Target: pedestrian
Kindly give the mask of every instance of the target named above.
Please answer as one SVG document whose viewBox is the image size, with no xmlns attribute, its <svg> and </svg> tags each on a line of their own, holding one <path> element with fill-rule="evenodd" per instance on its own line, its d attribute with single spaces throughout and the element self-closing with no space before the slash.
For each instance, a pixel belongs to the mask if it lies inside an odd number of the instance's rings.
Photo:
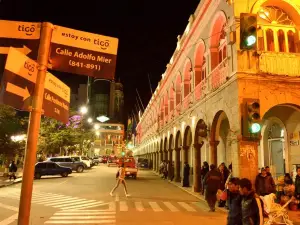
<svg viewBox="0 0 300 225">
<path fill-rule="evenodd" d="M 242 215 L 241 204 L 242 196 L 240 195 L 239 188 L 239 178 L 233 177 L 229 179 L 228 184 L 228 190 L 227 194 L 228 198 L 227 197 L 228 203 L 228 208 L 229 210 L 227 220 L 227 225 L 242 225 Z"/>
<path fill-rule="evenodd" d="M 126 184 L 125 179 L 125 165 L 126 164 L 122 163 L 117 173 L 116 178 L 117 178 L 117 182 L 115 186 L 110 193 L 110 194 L 112 197 L 114 192 L 118 187 L 121 182 L 122 183 L 124 187 L 124 191 L 127 198 L 128 197 L 130 196 L 128 193 Z"/>
<path fill-rule="evenodd" d="M 262 168 L 261 171 L 261 173 L 257 175 L 255 182 L 255 186 L 256 192 L 258 195 L 263 196 L 268 195 L 272 193 L 275 193 L 275 189 L 276 189 L 274 180 L 273 180 L 272 176 L 271 176 L 267 174 L 267 170 L 264 168 Z"/>
<path fill-rule="evenodd" d="M 230 172 L 229 171 L 225 165 L 224 161 L 223 163 L 220 164 L 218 169 L 221 174 L 221 186 L 220 188 L 222 191 L 226 191 L 225 184 L 229 175 Z M 220 207 L 224 207 L 226 203 L 226 200 L 221 200 L 220 198 L 218 205 Z"/>
<path fill-rule="evenodd" d="M 210 167 L 210 171 L 208 172 L 204 178 L 205 194 L 205 199 L 207 202 L 210 209 L 209 211 L 212 212 L 216 211 L 215 210 L 215 206 L 217 199 L 216 195 L 218 190 L 220 189 L 221 183 L 221 173 L 217 170 L 215 165 L 211 163 Z"/>
<path fill-rule="evenodd" d="M 169 165 L 168 161 L 166 161 L 163 168 L 163 179 L 167 179 L 168 177 L 168 173 L 169 167 L 168 169 Z"/>
<path fill-rule="evenodd" d="M 203 166 L 202 166 L 200 174 L 201 174 L 201 181 L 202 185 L 201 190 L 203 196 L 204 194 L 204 179 L 205 175 L 209 172 L 209 166 L 208 162 L 204 161 L 203 164 Z"/>
<path fill-rule="evenodd" d="M 244 178 L 242 179 L 241 179 L 239 183 L 240 187 L 239 189 L 242 196 L 242 200 L 241 204 L 242 208 L 242 225 L 262 225 L 264 224 L 263 215 L 263 206 L 262 202 L 260 198 L 255 192 L 252 188 L 251 180 Z"/>
<path fill-rule="evenodd" d="M 298 167 L 297 170 L 297 174 L 295 180 L 295 191 L 294 195 L 298 201 L 299 199 L 300 201 L 300 167 Z"/>
<path fill-rule="evenodd" d="M 11 164 L 9 166 L 9 179 L 11 182 L 12 177 L 15 181 L 16 178 L 16 175 L 15 174 L 17 171 L 17 167 L 14 161 L 11 161 Z"/>
<path fill-rule="evenodd" d="M 174 166 L 172 161 L 169 161 L 168 168 L 168 178 L 171 182 L 173 180 L 174 176 Z"/>
<path fill-rule="evenodd" d="M 270 167 L 268 166 L 265 167 L 267 174 L 267 176 L 271 176 L 272 178 L 272 175 L 270 171 Z"/>
<path fill-rule="evenodd" d="M 190 166 L 189 165 L 186 161 L 184 164 L 183 175 L 183 187 L 187 187 L 191 186 L 189 184 L 189 182 Z"/>
<path fill-rule="evenodd" d="M 225 189 L 227 193 L 229 189 L 229 182 L 232 177 L 233 177 L 232 168 L 232 164 L 230 164 L 228 168 L 229 170 L 229 175 L 225 183 Z M 228 198 L 225 205 L 225 208 L 228 209 Z"/>
</svg>

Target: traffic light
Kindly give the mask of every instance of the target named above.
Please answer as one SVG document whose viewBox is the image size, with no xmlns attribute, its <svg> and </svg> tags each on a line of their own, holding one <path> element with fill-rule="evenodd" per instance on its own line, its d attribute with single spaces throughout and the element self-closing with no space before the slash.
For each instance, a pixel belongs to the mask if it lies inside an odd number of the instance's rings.
<svg viewBox="0 0 300 225">
<path fill-rule="evenodd" d="M 257 37 L 257 15 L 255 14 L 245 13 L 241 13 L 240 16 L 240 49 L 245 50 L 247 50 L 256 49 Z"/>
<path fill-rule="evenodd" d="M 125 156 L 125 152 L 123 150 L 122 153 L 121 153 L 123 157 Z"/>
<path fill-rule="evenodd" d="M 246 138 L 258 138 L 261 130 L 261 122 L 260 107 L 260 103 L 259 99 L 244 99 L 244 110 L 245 108 L 243 115 L 243 136 Z"/>
</svg>

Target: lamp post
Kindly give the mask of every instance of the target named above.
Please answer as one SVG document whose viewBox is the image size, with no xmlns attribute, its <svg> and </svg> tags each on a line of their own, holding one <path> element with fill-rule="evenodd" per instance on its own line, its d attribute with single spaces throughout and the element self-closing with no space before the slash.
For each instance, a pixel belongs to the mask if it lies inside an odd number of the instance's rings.
<svg viewBox="0 0 300 225">
<path fill-rule="evenodd" d="M 80 126 L 81 124 L 81 129 L 83 129 L 83 119 L 84 115 L 88 113 L 88 108 L 85 106 L 81 106 L 79 110 L 81 114 L 81 119 Z M 83 140 L 84 142 L 83 137 L 83 135 L 81 135 L 80 150 L 80 155 L 82 155 L 83 151 L 82 152 L 83 144 Z"/>
</svg>

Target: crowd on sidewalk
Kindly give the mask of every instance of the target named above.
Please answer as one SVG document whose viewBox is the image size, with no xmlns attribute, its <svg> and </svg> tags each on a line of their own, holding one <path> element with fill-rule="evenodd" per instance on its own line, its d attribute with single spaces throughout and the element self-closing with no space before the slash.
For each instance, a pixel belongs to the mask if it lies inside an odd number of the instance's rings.
<svg viewBox="0 0 300 225">
<path fill-rule="evenodd" d="M 262 223 L 266 211 L 265 210 L 266 205 L 263 196 L 276 196 L 274 204 L 281 205 L 287 204 L 292 211 L 298 209 L 300 201 L 300 168 L 297 169 L 297 175 L 294 182 L 291 175 L 287 173 L 282 179 L 279 179 L 276 185 L 268 166 L 261 169 L 256 178 L 254 185 L 249 179 L 234 177 L 232 173 L 232 163 L 227 168 L 224 162 L 217 167 L 215 165 L 204 162 L 201 169 L 202 194 L 205 198 L 210 209 L 210 212 L 214 212 L 216 204 L 217 202 L 218 207 L 225 207 L 228 211 L 228 224 L 236 225 L 240 224 L 247 225 L 258 225 Z M 174 162 L 162 161 L 160 165 L 159 172 L 163 178 L 172 181 L 174 177 Z M 189 187 L 189 178 L 190 168 L 188 163 L 184 163 L 182 187 Z"/>
</svg>

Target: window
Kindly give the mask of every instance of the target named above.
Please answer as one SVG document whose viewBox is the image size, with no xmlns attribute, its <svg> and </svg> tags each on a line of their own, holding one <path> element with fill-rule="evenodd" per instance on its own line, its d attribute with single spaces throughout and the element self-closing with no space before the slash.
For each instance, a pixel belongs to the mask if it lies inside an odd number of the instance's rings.
<svg viewBox="0 0 300 225">
<path fill-rule="evenodd" d="M 65 158 L 65 162 L 73 162 L 71 158 Z"/>
<path fill-rule="evenodd" d="M 285 34 L 284 34 L 283 30 L 279 30 L 277 33 L 278 39 L 279 51 L 282 52 L 286 52 L 285 38 Z"/>
<path fill-rule="evenodd" d="M 268 29 L 266 32 L 267 48 L 268 51 L 275 51 L 274 38 L 273 31 L 272 29 Z"/>
<path fill-rule="evenodd" d="M 77 161 L 75 162 L 80 161 L 80 158 L 78 157 L 73 157 L 71 158 L 75 160 L 73 161 Z"/>
<path fill-rule="evenodd" d="M 57 165 L 54 163 L 47 163 L 47 167 L 48 169 L 52 169 L 57 168 Z"/>
<path fill-rule="evenodd" d="M 38 168 L 42 168 L 40 169 L 45 168 L 46 168 L 46 163 L 39 163 L 34 167 Z"/>
<path fill-rule="evenodd" d="M 295 45 L 295 37 L 294 32 L 290 31 L 289 30 L 287 34 L 288 38 L 288 46 L 289 52 L 295 53 L 296 52 Z"/>
</svg>

